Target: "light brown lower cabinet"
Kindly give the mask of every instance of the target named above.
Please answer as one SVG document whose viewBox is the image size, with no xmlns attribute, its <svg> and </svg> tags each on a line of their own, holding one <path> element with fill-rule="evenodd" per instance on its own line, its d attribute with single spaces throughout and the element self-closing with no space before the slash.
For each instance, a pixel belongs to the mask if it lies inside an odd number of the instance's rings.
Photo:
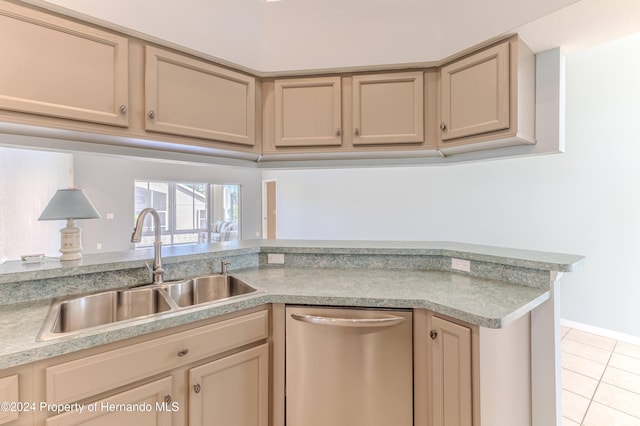
<svg viewBox="0 0 640 426">
<path fill-rule="evenodd" d="M 269 363 L 270 309 L 250 309 L 242 314 L 230 314 L 220 319 L 160 332 L 150 337 L 139 336 L 128 342 L 120 342 L 34 363 L 34 401 L 41 401 L 47 406 L 37 410 L 33 424 L 40 426 L 112 425 L 125 426 L 269 426 Z"/>
<path fill-rule="evenodd" d="M 414 314 L 414 426 L 530 426 L 532 421 L 531 395 L 531 319 L 529 313 L 500 329 L 481 327 L 421 309 L 415 309 Z"/>
<path fill-rule="evenodd" d="M 214 426 L 268 426 L 269 382 L 269 355 L 268 344 L 264 344 L 189 370 L 189 426 L 201 425 Z"/>
<path fill-rule="evenodd" d="M 33 424 L 33 417 L 34 411 L 39 407 L 34 403 L 32 380 L 32 365 L 25 365 L 4 370 L 0 370 L 0 402 L 2 405 L 0 408 L 0 425 L 7 426 L 25 426 Z"/>
<path fill-rule="evenodd" d="M 430 351 L 431 390 L 432 400 L 431 420 L 433 426 L 472 426 L 472 369 L 471 328 L 434 316 L 432 318 L 429 336 L 431 340 Z"/>
<path fill-rule="evenodd" d="M 172 425 L 171 412 L 172 377 L 165 378 L 132 388 L 126 391 L 112 395 L 102 400 L 80 404 L 75 408 L 61 414 L 45 419 L 45 426 L 74 426 L 78 425 L 91 426 L 107 426 L 111 425 L 126 426 L 168 426 Z"/>
</svg>

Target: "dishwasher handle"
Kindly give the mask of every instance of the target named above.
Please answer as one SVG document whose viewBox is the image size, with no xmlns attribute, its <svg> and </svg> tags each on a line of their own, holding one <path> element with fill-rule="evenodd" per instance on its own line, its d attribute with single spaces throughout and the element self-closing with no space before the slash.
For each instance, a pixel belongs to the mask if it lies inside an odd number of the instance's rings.
<svg viewBox="0 0 640 426">
<path fill-rule="evenodd" d="M 378 318 L 361 318 L 359 319 L 323 317 L 323 316 L 300 314 L 291 314 L 292 318 L 298 321 L 320 325 L 344 327 L 354 327 L 358 328 L 375 327 L 390 327 L 398 325 L 404 322 L 407 318 L 395 316 L 389 316 Z"/>
</svg>

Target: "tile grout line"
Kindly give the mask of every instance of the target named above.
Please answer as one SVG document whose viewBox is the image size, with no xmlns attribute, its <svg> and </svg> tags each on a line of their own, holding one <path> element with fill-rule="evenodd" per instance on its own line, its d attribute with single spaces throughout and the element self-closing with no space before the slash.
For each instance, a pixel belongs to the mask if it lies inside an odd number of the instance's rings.
<svg viewBox="0 0 640 426">
<path fill-rule="evenodd" d="M 615 351 L 618 341 L 616 340 L 612 348 L 607 361 L 604 369 L 601 375 L 595 388 L 592 396 L 590 399 L 582 419 L 580 423 L 581 426 L 584 426 L 584 422 L 591 406 L 594 400 L 596 394 L 601 383 L 602 383 L 602 379 L 609 365 L 609 363 Z M 613 408 L 614 407 L 608 407 Z"/>
</svg>

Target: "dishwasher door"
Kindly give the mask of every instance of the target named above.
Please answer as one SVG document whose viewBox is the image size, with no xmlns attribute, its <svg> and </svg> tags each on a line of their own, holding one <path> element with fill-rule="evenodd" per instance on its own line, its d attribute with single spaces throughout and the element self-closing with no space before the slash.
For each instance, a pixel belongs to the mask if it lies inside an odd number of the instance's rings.
<svg viewBox="0 0 640 426">
<path fill-rule="evenodd" d="M 412 311 L 300 307 L 286 307 L 286 426 L 411 426 L 413 422 L 413 394 Z"/>
</svg>

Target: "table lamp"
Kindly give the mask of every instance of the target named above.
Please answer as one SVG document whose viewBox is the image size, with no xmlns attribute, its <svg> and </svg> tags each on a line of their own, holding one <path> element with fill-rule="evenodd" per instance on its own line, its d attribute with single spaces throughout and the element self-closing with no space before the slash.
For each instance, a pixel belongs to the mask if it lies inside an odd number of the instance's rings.
<svg viewBox="0 0 640 426">
<path fill-rule="evenodd" d="M 45 208 L 38 220 L 67 220 L 67 226 L 61 229 L 61 246 L 60 251 L 62 254 L 60 261 L 78 260 L 82 258 L 81 233 L 81 228 L 75 226 L 74 219 L 89 219 L 100 218 L 98 211 L 80 188 L 59 189 Z"/>
</svg>

